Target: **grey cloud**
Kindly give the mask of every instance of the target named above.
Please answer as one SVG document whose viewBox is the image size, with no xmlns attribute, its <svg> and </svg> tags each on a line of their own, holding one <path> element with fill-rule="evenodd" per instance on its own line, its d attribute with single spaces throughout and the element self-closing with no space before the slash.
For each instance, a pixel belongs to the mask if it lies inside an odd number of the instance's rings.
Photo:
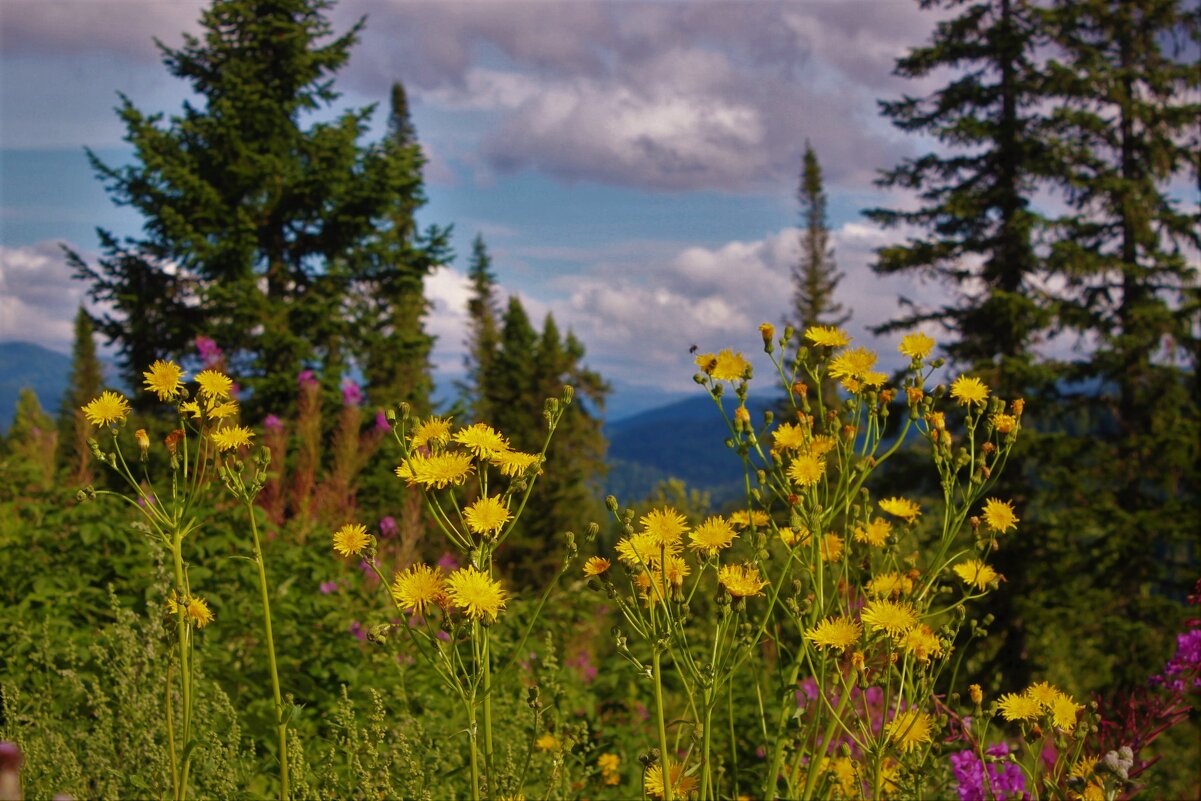
<svg viewBox="0 0 1201 801">
<path fill-rule="evenodd" d="M 121 56 L 132 59 L 158 61 L 158 51 L 153 42 L 155 36 L 168 44 L 177 43 L 181 31 L 194 29 L 201 10 L 208 3 L 201 0 L 112 0 L 105 2 L 94 0 L 5 0 L 0 25 L 0 46 L 7 53 L 59 56 L 98 53 Z"/>
<path fill-rule="evenodd" d="M 84 286 L 73 279 L 57 242 L 42 242 L 31 246 L 11 247 L 0 245 L 0 340 L 27 341 L 60 351 L 69 349 L 72 338 L 74 316 L 83 297 Z"/>
</svg>

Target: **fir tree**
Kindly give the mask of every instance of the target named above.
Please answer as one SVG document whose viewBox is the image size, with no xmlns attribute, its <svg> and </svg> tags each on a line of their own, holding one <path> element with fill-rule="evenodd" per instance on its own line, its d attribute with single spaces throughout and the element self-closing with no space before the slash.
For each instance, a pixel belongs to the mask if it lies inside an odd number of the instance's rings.
<svg viewBox="0 0 1201 801">
<path fill-rule="evenodd" d="M 81 408 L 100 394 L 103 382 L 103 370 L 97 357 L 91 318 L 81 305 L 75 319 L 72 361 L 67 389 L 62 398 L 58 418 L 58 463 L 69 467 L 72 484 L 85 484 L 91 481 L 89 468 L 90 452 L 87 442 L 92 428 L 83 415 Z"/>
<path fill-rule="evenodd" d="M 183 355 L 199 333 L 219 342 L 257 411 L 289 409 L 295 402 L 295 377 L 302 368 L 315 366 L 334 392 L 350 357 L 365 355 L 375 379 L 388 383 L 404 371 L 381 365 L 364 338 L 377 336 L 378 327 L 360 325 L 345 313 L 362 281 L 383 283 L 385 303 L 402 305 L 439 256 L 435 242 L 425 252 L 411 232 L 411 209 L 420 204 L 420 155 L 404 133 L 372 147 L 360 144 L 373 109 L 348 110 L 331 119 L 305 125 L 308 115 L 329 109 L 336 100 L 332 77 L 346 62 L 362 24 L 335 38 L 325 14 L 332 4 L 322 0 L 217 0 L 201 15 L 201 36 L 186 35 L 179 49 L 159 44 L 169 74 L 186 81 L 202 103 L 187 102 L 178 116 L 146 115 L 123 95 L 119 111 L 135 156 L 129 166 L 110 166 L 88 153 L 114 201 L 131 207 L 144 217 L 143 236 L 121 242 L 101 231 L 102 256 L 94 266 L 72 254 L 77 273 L 91 283 L 92 298 L 115 310 L 98 321 L 101 332 L 117 343 L 122 367 L 131 384 L 153 357 Z M 411 306 L 377 315 L 406 341 L 414 338 L 412 320 L 421 315 Z"/>
<path fill-rule="evenodd" d="M 800 335 L 810 326 L 843 326 L 851 317 L 834 298 L 834 294 L 843 276 L 837 269 L 830 244 L 826 212 L 827 200 L 823 185 L 822 171 L 816 155 L 810 144 L 806 142 L 797 197 L 800 205 L 803 224 L 800 237 L 801 255 L 792 272 L 794 292 L 793 301 L 792 324 Z M 827 380 L 822 389 L 825 408 L 834 408 L 838 400 L 836 382 Z"/>
<path fill-rule="evenodd" d="M 491 411 L 487 406 L 487 399 L 482 389 L 499 345 L 499 333 L 496 277 L 491 268 L 491 259 L 482 236 L 477 234 L 473 242 L 471 259 L 467 273 L 472 285 L 472 294 L 468 302 L 468 337 L 466 342 L 467 350 L 464 359 L 466 371 L 466 383 L 462 386 L 476 420 L 491 420 Z"/>
<path fill-rule="evenodd" d="M 20 390 L 13 420 L 6 437 L 5 450 L 15 456 L 13 477 L 21 489 L 46 490 L 53 484 L 57 435 L 55 423 L 43 409 L 35 391 L 27 386 Z"/>
<path fill-rule="evenodd" d="M 942 308 L 925 312 L 903 298 L 910 313 L 881 327 L 880 331 L 907 330 L 924 321 L 937 321 L 954 334 L 945 348 L 954 362 L 981 370 L 1002 395 L 1012 396 L 1048 379 L 1033 368 L 1029 348 L 1049 324 L 1049 314 L 1037 300 L 1039 282 L 1044 272 L 1032 245 L 1032 232 L 1040 220 L 1029 199 L 1044 170 L 1044 146 L 1040 139 L 1038 105 L 1044 100 L 1044 83 L 1036 53 L 1042 41 L 1039 12 L 1023 0 L 990 0 L 971 4 L 925 0 L 923 7 L 963 8 L 959 16 L 939 22 L 930 45 L 914 48 L 897 62 L 896 75 L 920 80 L 948 67 L 958 74 L 951 82 L 927 96 L 881 102 L 882 113 L 901 130 L 935 137 L 945 148 L 905 162 L 881 176 L 880 186 L 916 190 L 923 204 L 913 211 L 871 209 L 865 214 L 888 227 L 913 226 L 920 231 L 906 243 L 880 249 L 874 269 L 881 274 L 912 273 L 956 289 L 956 297 Z"/>
</svg>

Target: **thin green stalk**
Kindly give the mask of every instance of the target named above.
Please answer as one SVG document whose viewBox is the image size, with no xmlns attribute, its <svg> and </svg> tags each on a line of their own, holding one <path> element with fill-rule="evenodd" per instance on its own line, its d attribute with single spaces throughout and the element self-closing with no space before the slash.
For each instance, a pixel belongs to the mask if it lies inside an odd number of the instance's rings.
<svg viewBox="0 0 1201 801">
<path fill-rule="evenodd" d="M 168 748 L 171 773 L 172 787 L 176 789 L 179 785 L 178 770 L 176 762 L 176 752 L 174 736 L 173 706 L 171 696 L 172 664 L 168 661 L 166 672 L 165 688 L 166 702 L 165 708 Z"/>
<path fill-rule="evenodd" d="M 247 502 L 247 510 L 250 520 L 263 614 L 263 620 L 268 656 L 268 663 L 270 672 L 278 733 L 281 788 L 280 793 L 281 801 L 286 801 L 289 797 L 288 758 L 287 743 L 287 719 L 284 714 L 273 635 L 267 579 L 253 504 Z"/>
<path fill-rule="evenodd" d="M 472 801 L 480 801 L 480 775 L 477 742 L 477 725 L 474 694 L 464 699 L 468 716 L 468 733 L 470 748 L 470 762 L 472 794 Z"/>
<path fill-rule="evenodd" d="M 711 725 L 713 706 L 711 689 L 707 688 L 702 691 L 703 729 L 701 800 L 706 801 L 714 797 L 712 782 L 711 759 Z"/>
<path fill-rule="evenodd" d="M 481 652 L 483 677 L 484 759 L 486 780 L 490 798 L 493 792 L 494 773 L 493 752 L 492 722 L 491 675 L 490 665 L 491 659 L 488 631 L 485 627 Z"/>
<path fill-rule="evenodd" d="M 664 793 L 663 797 L 664 801 L 673 801 L 674 790 L 670 768 L 668 743 L 666 733 L 661 675 L 660 650 L 656 642 L 652 649 L 652 664 L 656 709 L 656 720 L 659 743 Z"/>
<path fill-rule="evenodd" d="M 182 608 L 177 614 L 177 632 L 179 645 L 181 690 L 183 702 L 182 740 L 184 755 L 180 768 L 178 782 L 174 787 L 175 801 L 185 801 L 188 775 L 192 750 L 189 746 L 192 709 L 192 676 L 188 637 L 188 626 Z M 187 602 L 187 590 L 182 560 L 181 547 L 182 536 L 177 532 L 173 535 L 172 550 L 175 580 L 177 591 L 182 594 L 178 602 L 184 606 Z"/>
</svg>

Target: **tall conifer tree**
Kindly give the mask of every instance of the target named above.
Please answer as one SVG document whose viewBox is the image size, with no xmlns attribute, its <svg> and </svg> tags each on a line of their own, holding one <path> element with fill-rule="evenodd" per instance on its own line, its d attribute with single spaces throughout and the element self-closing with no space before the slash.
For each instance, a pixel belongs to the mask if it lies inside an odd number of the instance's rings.
<svg viewBox="0 0 1201 801">
<path fill-rule="evenodd" d="M 90 451 L 86 440 L 92 434 L 92 427 L 83 416 L 82 407 L 100 394 L 103 382 L 103 372 L 101 364 L 97 357 L 91 318 L 81 304 L 75 319 L 71 369 L 67 389 L 63 395 L 58 416 L 58 461 L 69 468 L 73 485 L 90 482 L 88 465 L 90 460 Z"/>
<path fill-rule="evenodd" d="M 467 350 L 464 358 L 467 375 L 463 389 L 467 396 L 474 417 L 478 420 L 491 420 L 491 412 L 487 405 L 487 397 L 483 389 L 499 344 L 499 317 L 495 274 L 491 268 L 491 257 L 482 236 L 477 234 L 473 242 L 471 259 L 468 269 L 468 275 L 472 288 L 472 293 L 468 303 L 468 325 Z"/>
</svg>

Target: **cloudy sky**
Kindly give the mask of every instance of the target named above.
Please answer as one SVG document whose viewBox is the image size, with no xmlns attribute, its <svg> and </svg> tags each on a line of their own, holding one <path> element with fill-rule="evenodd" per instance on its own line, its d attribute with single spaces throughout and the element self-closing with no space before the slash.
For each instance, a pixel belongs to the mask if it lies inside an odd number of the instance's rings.
<svg viewBox="0 0 1201 801">
<path fill-rule="evenodd" d="M 909 0 L 832 0 L 828 2 L 509 2 L 409 2 L 405 0 L 346 0 L 331 14 L 338 32 L 366 14 L 366 28 L 338 82 L 341 108 L 386 102 L 391 82 L 401 79 L 411 95 L 415 125 L 429 160 L 423 223 L 454 224 L 457 261 L 428 282 L 441 384 L 461 370 L 467 256 L 475 233 L 484 234 L 504 292 L 518 294 L 536 317 L 551 312 L 587 345 L 588 362 L 616 385 L 615 410 L 627 411 L 691 389 L 689 347 L 758 349 L 757 325 L 786 315 L 790 294 L 789 269 L 798 257 L 796 183 L 803 143 L 811 141 L 825 169 L 837 264 L 846 273 L 838 298 L 855 313 L 850 328 L 860 342 L 872 342 L 865 329 L 895 315 L 898 295 L 933 300 L 937 288 L 875 277 L 868 268 L 873 249 L 897 238 L 864 221 L 860 208 L 906 202 L 872 187 L 877 172 L 923 147 L 877 117 L 876 100 L 923 89 L 890 75 L 895 57 L 928 37 L 934 18 Z M 138 232 L 139 218 L 110 204 L 83 156 L 85 145 L 112 162 L 129 158 L 113 108 L 121 91 L 144 111 L 177 112 L 187 87 L 165 74 L 152 38 L 177 46 L 182 31 L 195 30 L 200 0 L 2 0 L 0 18 L 0 340 L 25 340 L 68 351 L 71 319 L 82 292 L 66 271 L 59 243 L 94 253 L 98 224 L 125 235 Z"/>
</svg>

